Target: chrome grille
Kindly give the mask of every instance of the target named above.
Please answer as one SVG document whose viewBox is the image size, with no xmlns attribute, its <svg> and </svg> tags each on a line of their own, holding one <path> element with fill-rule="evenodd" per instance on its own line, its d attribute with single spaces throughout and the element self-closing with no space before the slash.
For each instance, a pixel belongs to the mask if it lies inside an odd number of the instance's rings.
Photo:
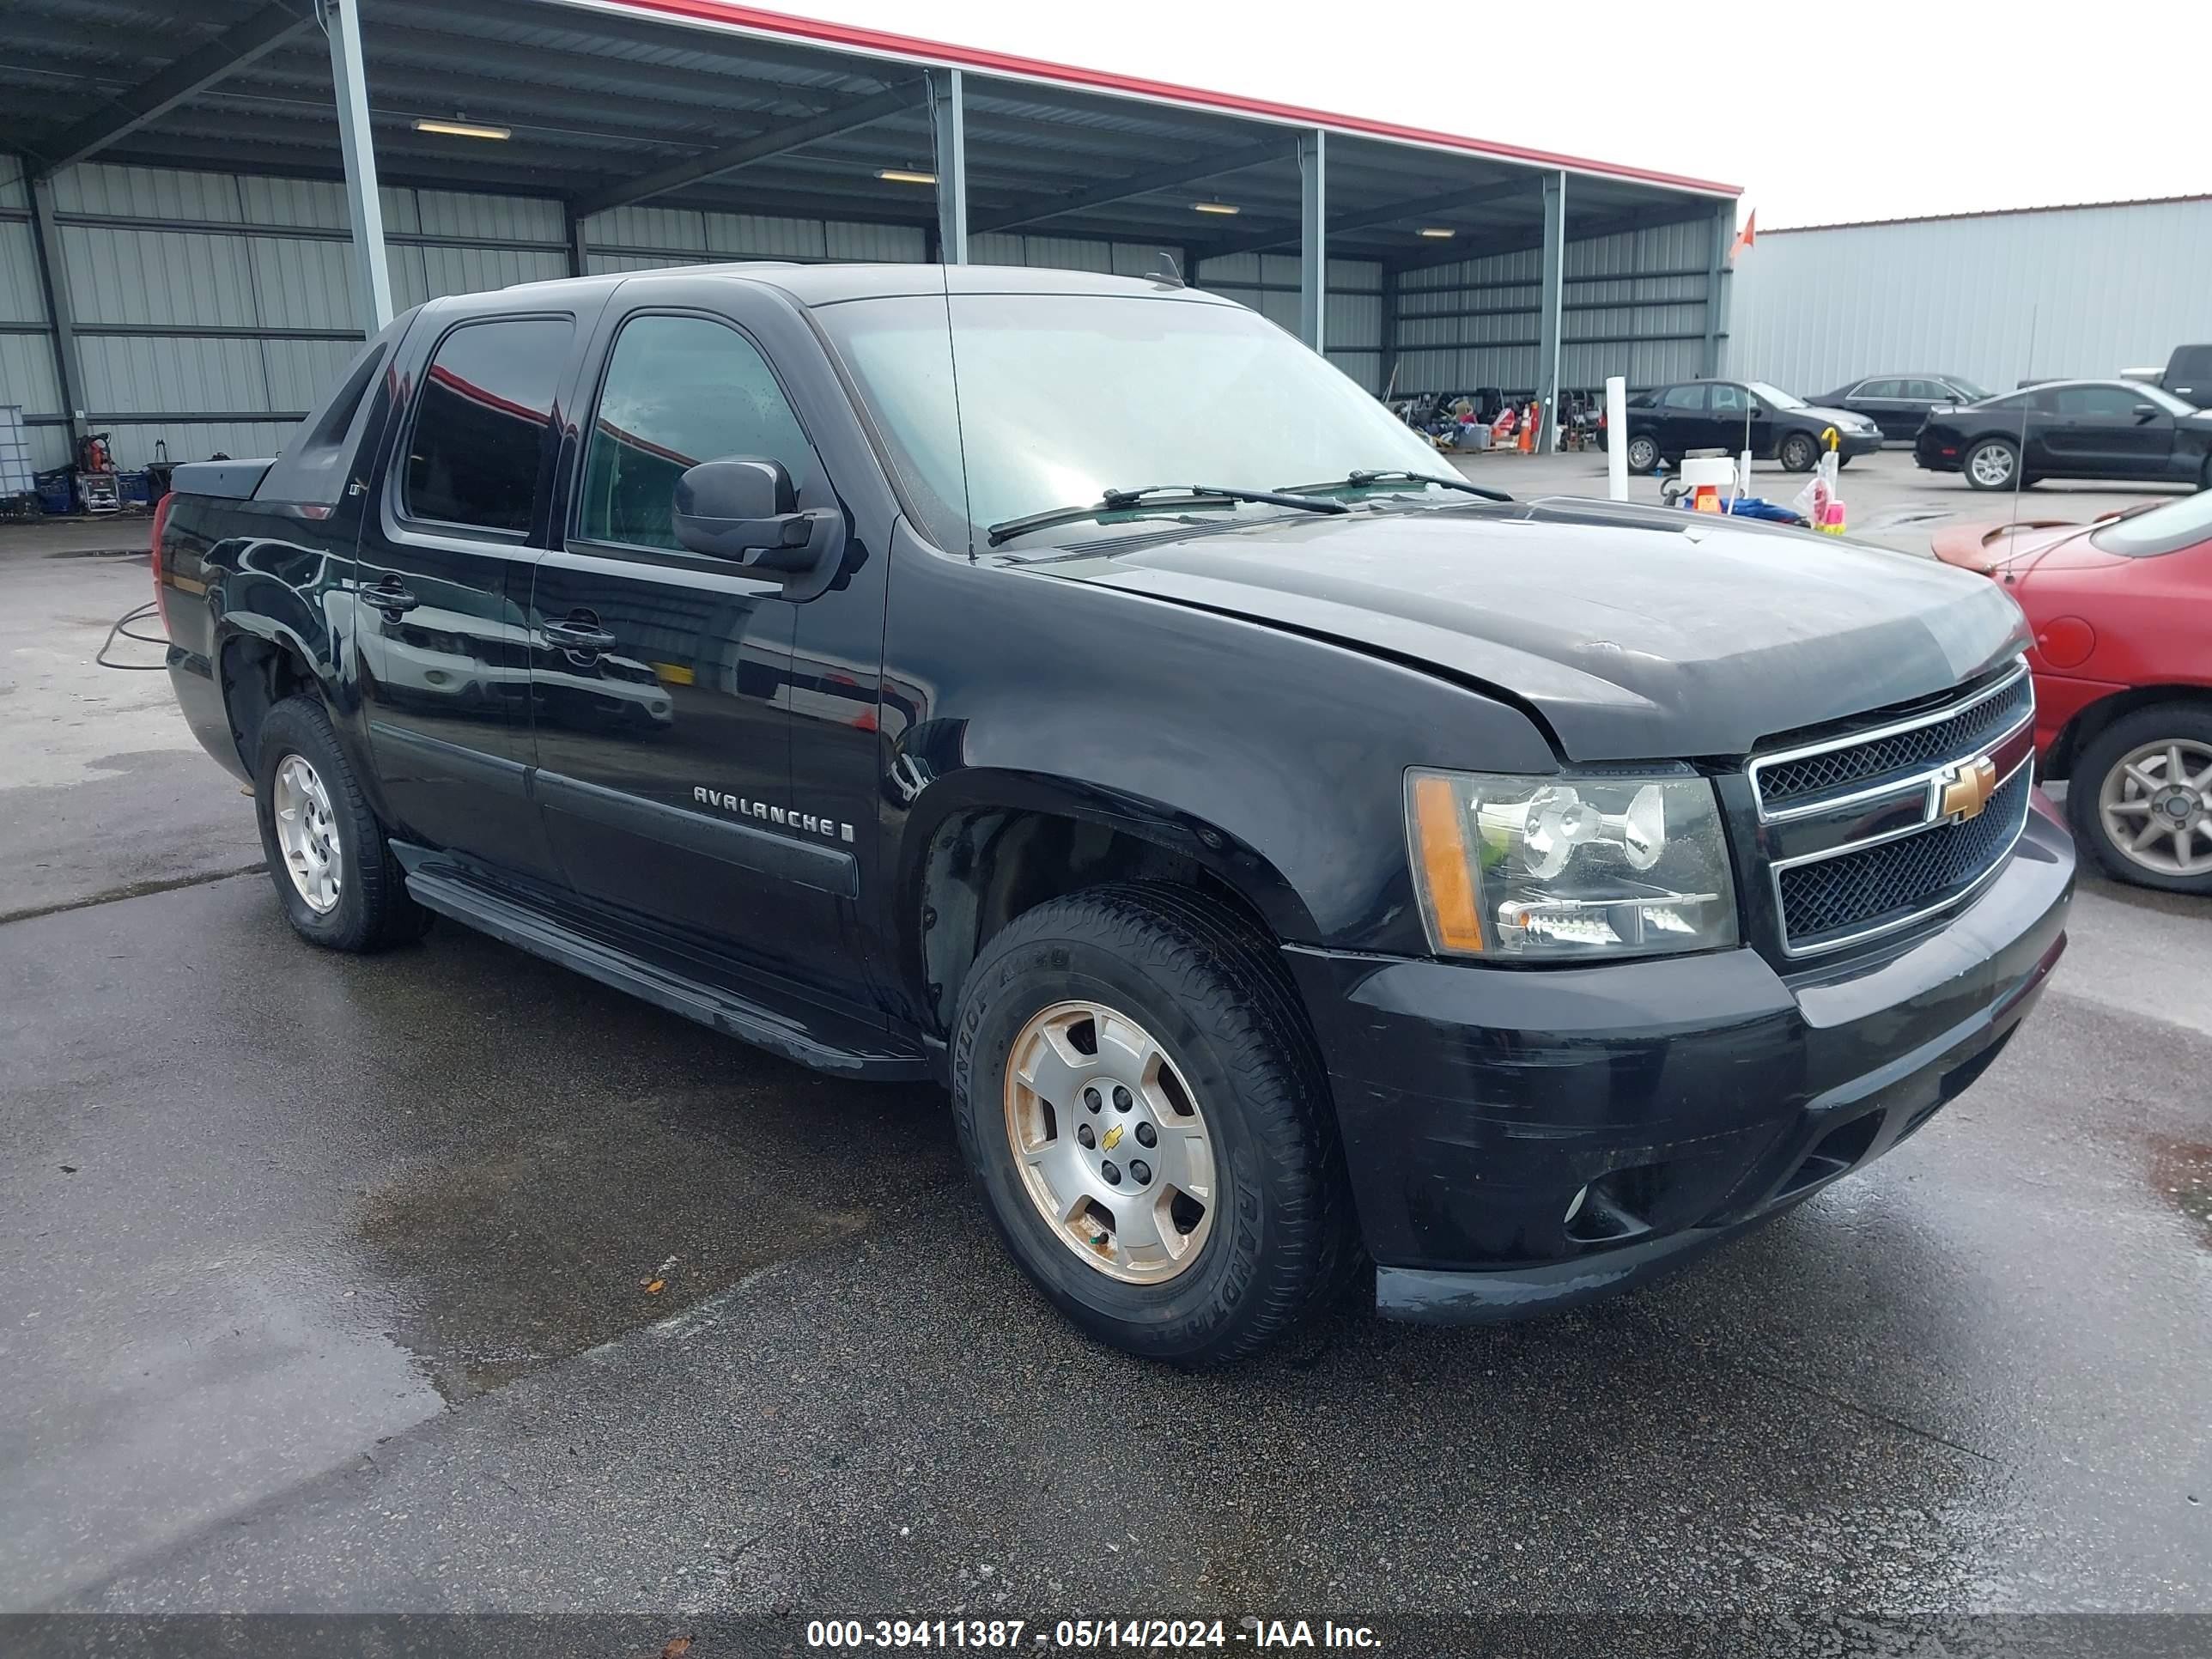
<svg viewBox="0 0 2212 1659">
<path fill-rule="evenodd" d="M 1778 884 L 1790 944 L 1797 951 L 1817 950 L 1830 936 L 1850 936 L 1900 915 L 1907 920 L 1958 898 L 1990 871 L 2011 848 L 2024 826 L 2031 784 L 2031 769 L 2022 766 L 1998 788 L 1980 816 L 1963 822 L 1940 823 L 1924 830 L 1779 872 Z"/>
<path fill-rule="evenodd" d="M 1989 688 L 1964 707 L 1929 716 L 1933 723 L 1879 730 L 1887 733 L 1833 749 L 1756 763 L 1754 777 L 1763 806 L 1770 810 L 1786 807 L 1850 787 L 1916 772 L 1972 754 L 1984 741 L 2006 732 L 2033 712 L 2033 684 L 2022 671 Z"/>
<path fill-rule="evenodd" d="M 1934 707 L 1859 720 L 1828 737 L 1795 744 L 1753 758 L 1748 768 L 1785 955 L 1801 957 L 1835 951 L 1901 929 L 1961 902 L 2001 867 L 2025 828 L 2033 786 L 2033 693 L 2024 660 L 1998 678 L 1976 685 Z M 1996 781 L 1986 800 L 1978 801 L 1971 787 L 1976 771 Z"/>
</svg>

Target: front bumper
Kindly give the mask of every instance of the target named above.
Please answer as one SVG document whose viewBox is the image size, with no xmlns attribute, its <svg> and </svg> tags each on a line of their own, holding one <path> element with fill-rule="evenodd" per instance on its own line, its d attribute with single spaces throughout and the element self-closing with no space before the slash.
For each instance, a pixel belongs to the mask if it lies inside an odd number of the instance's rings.
<svg viewBox="0 0 2212 1659">
<path fill-rule="evenodd" d="M 1626 1288 L 1775 1213 L 1892 1149 L 1981 1075 L 2014 1032 L 2062 951 L 2075 863 L 2067 832 L 2041 794 L 2003 872 L 1947 924 L 1887 954 L 1784 978 L 1753 949 L 1583 969 L 1505 969 L 1293 949 L 1285 953 L 1314 1018 L 1330 1071 L 1356 1205 L 1386 1314 L 1441 1322 L 1508 1318 Z"/>
</svg>

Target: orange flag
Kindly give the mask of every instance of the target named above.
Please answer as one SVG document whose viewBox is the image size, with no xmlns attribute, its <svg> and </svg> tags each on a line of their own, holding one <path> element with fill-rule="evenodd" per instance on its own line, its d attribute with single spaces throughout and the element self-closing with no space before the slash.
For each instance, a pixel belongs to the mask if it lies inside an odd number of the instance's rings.
<svg viewBox="0 0 2212 1659">
<path fill-rule="evenodd" d="M 1735 239 L 1729 252 L 1728 258 L 1732 262 L 1738 252 L 1754 245 L 1755 240 L 1756 212 L 1755 209 L 1747 218 L 1743 226 Z"/>
</svg>

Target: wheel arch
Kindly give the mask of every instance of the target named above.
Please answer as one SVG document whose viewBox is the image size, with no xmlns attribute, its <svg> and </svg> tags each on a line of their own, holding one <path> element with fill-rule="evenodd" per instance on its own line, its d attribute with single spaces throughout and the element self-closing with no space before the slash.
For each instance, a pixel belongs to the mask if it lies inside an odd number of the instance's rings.
<svg viewBox="0 0 2212 1659">
<path fill-rule="evenodd" d="M 2134 686 L 2094 702 L 2076 712 L 2062 727 L 2047 749 L 2043 759 L 2042 775 L 2046 781 L 2072 781 L 2073 768 L 2083 751 L 2116 721 L 2139 710 L 2169 702 L 2182 703 L 2212 712 L 2212 685 L 2176 683 Z"/>
<path fill-rule="evenodd" d="M 976 767 L 936 781 L 915 801 L 900 846 L 895 917 L 901 975 L 930 1024 L 949 1031 L 962 980 L 987 942 L 1017 916 L 1051 898 L 1110 881 L 1152 878 L 1181 882 L 1210 896 L 1253 933 L 1270 943 L 1315 937 L 1316 919 L 1290 882 L 1270 860 L 1225 828 L 1162 802 L 1043 772 Z"/>
<path fill-rule="evenodd" d="M 329 710 L 332 708 L 329 673 L 318 668 L 311 647 L 294 631 L 262 616 L 247 620 L 228 615 L 217 629 L 215 655 L 216 675 L 234 743 L 249 776 L 253 773 L 258 731 L 270 709 L 289 696 L 316 695 Z"/>
</svg>

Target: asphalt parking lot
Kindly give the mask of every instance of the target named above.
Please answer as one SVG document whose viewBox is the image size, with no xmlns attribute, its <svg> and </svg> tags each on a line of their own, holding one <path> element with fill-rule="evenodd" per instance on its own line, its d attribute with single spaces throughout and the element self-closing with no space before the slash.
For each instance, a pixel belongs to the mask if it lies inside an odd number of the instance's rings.
<svg viewBox="0 0 2212 1659">
<path fill-rule="evenodd" d="M 2212 909 L 2085 880 L 2069 951 L 2038 1013 L 1984 1080 L 1896 1155 L 1675 1278 L 1613 1303 L 1513 1328 L 1440 1332 L 1383 1324 L 1354 1304 L 1264 1361 L 1216 1376 L 1166 1372 L 1088 1346 L 1027 1289 L 961 1182 L 940 1096 L 820 1079 L 450 925 L 420 946 L 370 960 L 319 954 L 293 939 L 261 874 L 249 805 L 185 733 L 162 678 L 92 666 L 106 624 L 149 593 L 143 557 L 101 554 L 140 527 L 67 544 L 0 529 L 0 1610 L 596 1610 L 661 1616 L 1000 1613 L 1594 1612 L 2212 1612 Z M 1929 526 L 1993 505 L 1889 453 L 1844 475 L 1855 525 L 1921 551 Z M 1602 456 L 1469 458 L 1470 475 L 1513 489 L 1602 490 Z M 2041 489 L 2037 514 L 2085 517 L 2155 492 Z"/>
</svg>

